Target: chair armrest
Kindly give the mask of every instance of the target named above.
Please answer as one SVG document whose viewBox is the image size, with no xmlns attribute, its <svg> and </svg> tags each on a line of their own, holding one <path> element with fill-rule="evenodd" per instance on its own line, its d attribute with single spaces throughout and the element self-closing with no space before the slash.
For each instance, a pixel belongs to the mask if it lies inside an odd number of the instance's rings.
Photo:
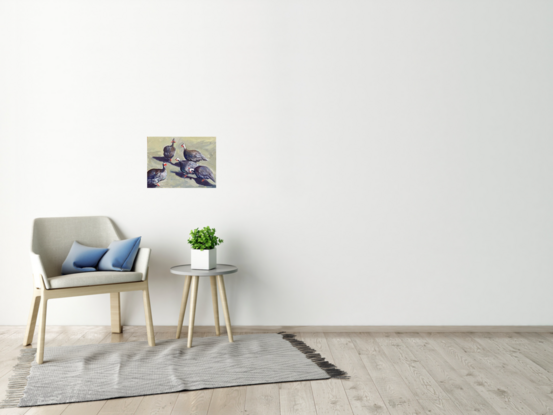
<svg viewBox="0 0 553 415">
<path fill-rule="evenodd" d="M 50 285 L 45 271 L 42 262 L 40 255 L 31 252 L 30 254 L 32 270 L 34 279 L 34 284 L 36 288 L 42 288 L 43 284 L 46 289 L 50 289 Z"/>
<path fill-rule="evenodd" d="M 147 281 L 149 266 L 149 261 L 151 249 L 147 248 L 140 248 L 138 251 L 137 256 L 134 263 L 133 271 L 137 272 L 141 272 L 143 275 L 142 281 Z"/>
</svg>

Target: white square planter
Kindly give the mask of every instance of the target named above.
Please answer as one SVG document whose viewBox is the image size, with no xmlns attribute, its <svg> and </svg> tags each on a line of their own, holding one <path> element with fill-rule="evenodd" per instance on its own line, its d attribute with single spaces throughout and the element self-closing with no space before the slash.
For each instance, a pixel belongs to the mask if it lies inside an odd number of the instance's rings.
<svg viewBox="0 0 553 415">
<path fill-rule="evenodd" d="M 193 269 L 208 270 L 216 268 L 217 264 L 217 257 L 216 248 L 209 250 L 199 250 L 191 249 L 191 268 Z"/>
</svg>

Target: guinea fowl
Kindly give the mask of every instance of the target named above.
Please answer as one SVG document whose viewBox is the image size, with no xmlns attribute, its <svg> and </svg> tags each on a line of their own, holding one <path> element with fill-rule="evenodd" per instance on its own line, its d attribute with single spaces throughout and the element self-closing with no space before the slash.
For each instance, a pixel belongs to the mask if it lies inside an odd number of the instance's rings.
<svg viewBox="0 0 553 415">
<path fill-rule="evenodd" d="M 175 140 L 173 137 L 171 145 L 165 146 L 164 149 L 164 157 L 170 161 L 172 162 L 172 158 L 174 157 L 176 150 L 174 146 L 175 142 Z"/>
<path fill-rule="evenodd" d="M 215 183 L 215 178 L 212 171 L 209 167 L 205 166 L 197 166 L 194 170 L 195 175 L 196 174 L 197 178 L 202 179 L 202 183 L 209 179 Z"/>
<path fill-rule="evenodd" d="M 198 166 L 197 163 L 190 161 L 185 160 L 181 160 L 178 158 L 176 158 L 177 163 L 179 166 L 181 171 L 184 175 L 184 177 L 187 177 L 187 173 L 192 174 L 194 173 L 194 169 Z"/>
<path fill-rule="evenodd" d="M 152 169 L 148 170 L 147 175 L 147 181 L 148 185 L 159 186 L 159 182 L 165 180 L 167 176 L 167 171 L 165 167 L 166 167 L 167 163 L 163 163 L 163 169 Z"/>
<path fill-rule="evenodd" d="M 185 145 L 184 143 L 180 145 L 183 149 L 183 154 L 185 159 L 189 161 L 196 162 L 204 161 L 208 161 L 199 151 L 195 150 L 187 150 Z"/>
</svg>

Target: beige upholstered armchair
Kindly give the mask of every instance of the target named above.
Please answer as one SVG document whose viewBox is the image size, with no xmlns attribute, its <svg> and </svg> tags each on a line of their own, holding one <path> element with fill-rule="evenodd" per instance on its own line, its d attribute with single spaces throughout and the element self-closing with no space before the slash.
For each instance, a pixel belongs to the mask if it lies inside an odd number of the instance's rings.
<svg viewBox="0 0 553 415">
<path fill-rule="evenodd" d="M 35 219 L 33 227 L 31 259 L 34 283 L 31 310 L 23 344 L 28 345 L 32 343 L 38 313 L 40 305 L 40 322 L 37 354 L 36 359 L 38 364 L 43 363 L 47 305 L 49 299 L 110 293 L 111 299 L 111 322 L 112 332 L 121 333 L 120 292 L 141 290 L 143 294 L 148 342 L 150 346 L 155 346 L 155 342 L 148 287 L 148 272 L 150 249 L 140 247 L 131 272 L 87 272 L 75 274 L 61 275 L 61 267 L 74 241 L 93 247 L 107 247 L 112 241 L 124 239 L 109 217 L 90 217 L 42 218 Z"/>
</svg>

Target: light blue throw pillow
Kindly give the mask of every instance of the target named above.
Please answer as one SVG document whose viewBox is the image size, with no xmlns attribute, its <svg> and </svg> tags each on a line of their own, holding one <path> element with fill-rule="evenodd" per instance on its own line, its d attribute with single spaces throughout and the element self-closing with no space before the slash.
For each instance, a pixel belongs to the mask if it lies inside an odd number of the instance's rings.
<svg viewBox="0 0 553 415">
<path fill-rule="evenodd" d="M 98 265 L 98 271 L 129 271 L 131 270 L 139 248 L 141 237 L 140 237 L 118 241 L 114 241 L 109 245 L 107 253 L 103 256 Z"/>
<path fill-rule="evenodd" d="M 86 246 L 74 241 L 69 253 L 62 266 L 62 275 L 85 272 L 91 272 L 96 271 L 96 267 L 101 258 L 109 250 L 106 248 L 95 248 Z"/>
</svg>

